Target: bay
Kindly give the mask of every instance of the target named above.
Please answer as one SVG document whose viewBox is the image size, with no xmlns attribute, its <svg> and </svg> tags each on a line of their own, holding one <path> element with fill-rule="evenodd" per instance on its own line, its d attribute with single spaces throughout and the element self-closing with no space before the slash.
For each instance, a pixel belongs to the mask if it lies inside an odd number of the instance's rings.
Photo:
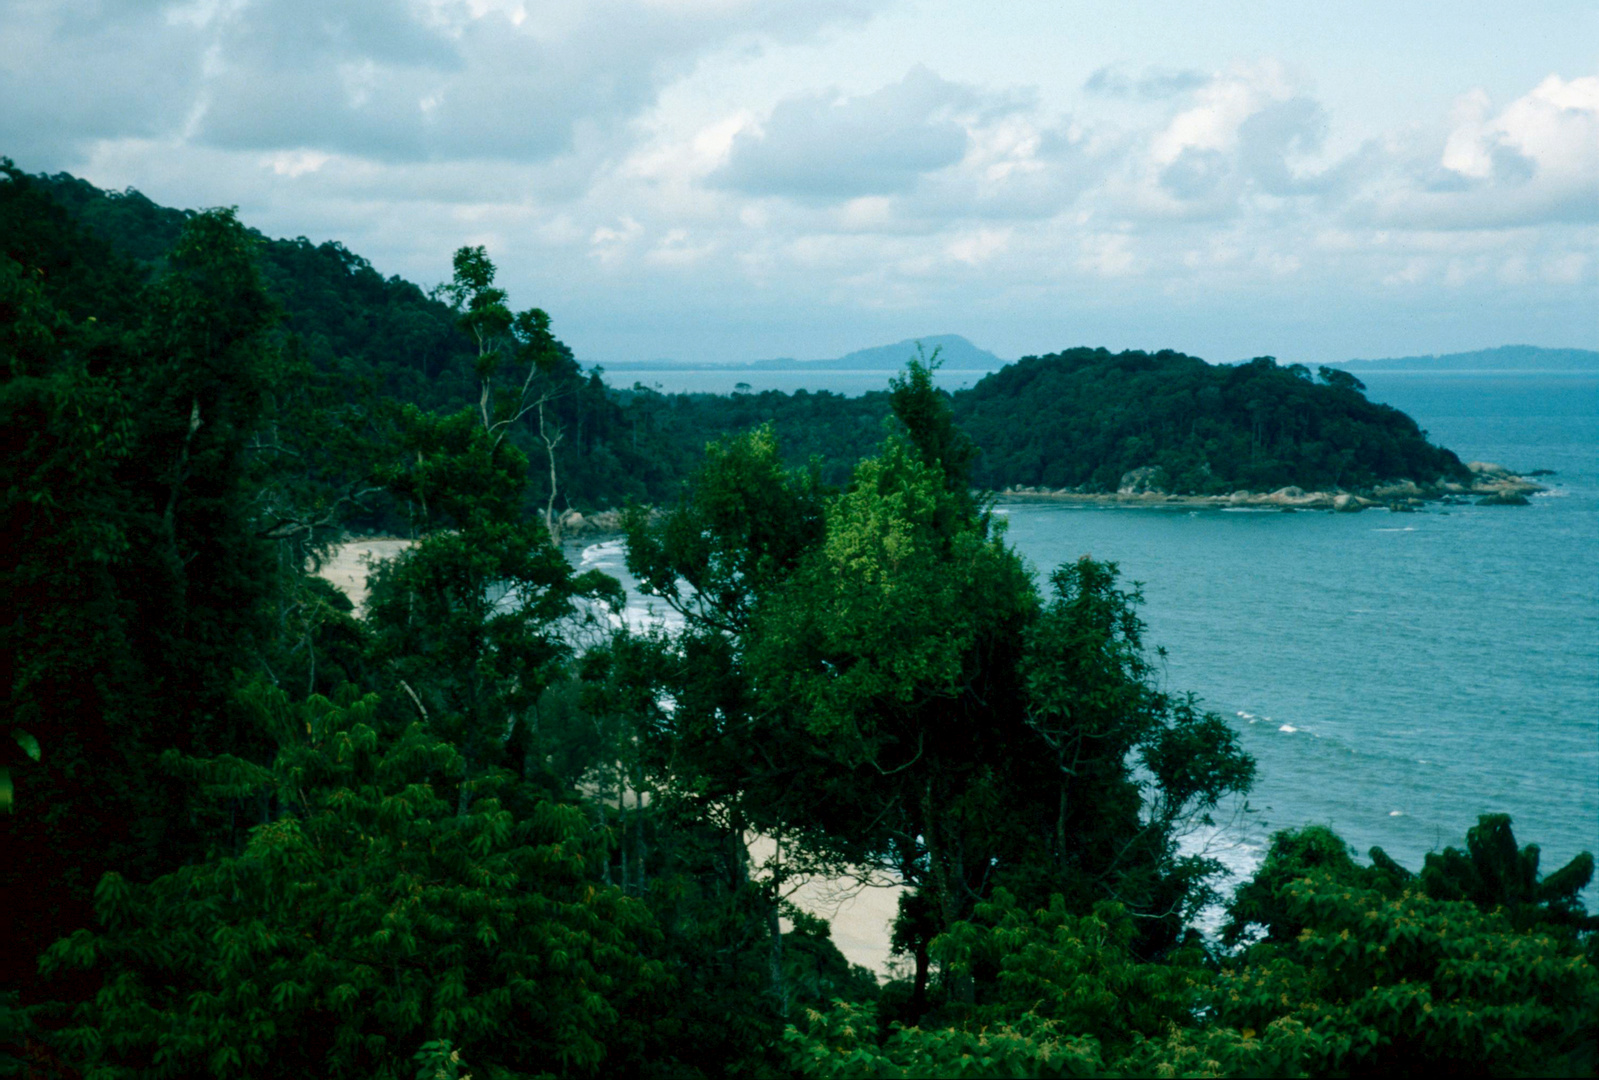
<svg viewBox="0 0 1599 1080">
<path fill-rule="evenodd" d="M 1414 868 L 1428 851 L 1459 843 L 1481 812 L 1509 812 L 1520 841 L 1540 843 L 1546 871 L 1599 843 L 1599 381 L 1593 375 L 1430 373 L 1365 375 L 1372 398 L 1401 407 L 1462 458 L 1557 471 L 1529 507 L 1434 506 L 1416 513 L 1368 512 L 1357 514 L 1110 508 L 1033 504 L 1005 507 L 1011 541 L 1041 572 L 1086 553 L 1119 563 L 1125 580 L 1142 582 L 1147 643 L 1167 650 L 1160 669 L 1168 690 L 1194 692 L 1233 724 L 1260 767 L 1249 808 L 1208 840 L 1214 853 L 1242 873 L 1254 866 L 1274 829 L 1313 823 L 1330 825 L 1362 852 L 1375 844 Z"/>
</svg>

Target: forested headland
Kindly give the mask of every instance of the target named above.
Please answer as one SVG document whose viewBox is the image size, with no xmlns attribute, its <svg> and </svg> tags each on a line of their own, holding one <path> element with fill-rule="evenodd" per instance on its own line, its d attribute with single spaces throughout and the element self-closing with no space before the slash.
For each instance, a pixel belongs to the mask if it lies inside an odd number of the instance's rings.
<svg viewBox="0 0 1599 1080">
<path fill-rule="evenodd" d="M 1280 832 L 1256 877 L 1223 895 L 1220 867 L 1179 844 L 1250 789 L 1256 767 L 1226 722 L 1158 679 L 1132 588 L 1111 563 L 1082 558 L 1037 580 L 987 512 L 978 427 L 914 359 L 881 395 L 673 396 L 612 391 L 559 341 L 548 312 L 512 303 L 483 249 L 463 247 L 433 293 L 379 274 L 339 246 L 264 240 L 225 209 L 183 214 L 60 178 L 39 181 L 5 163 L 0 188 L 0 409 L 5 434 L 0 642 L 6 698 L 0 846 L 10 926 L 0 1009 L 0 1071 L 29 1076 L 250 1077 L 1328 1075 L 1355 1072 L 1592 1073 L 1599 1027 L 1599 939 L 1579 897 L 1594 872 L 1589 854 L 1547 871 L 1502 815 L 1488 815 L 1417 869 L 1313 827 Z M 846 962 L 820 920 L 788 901 L 802 876 L 870 872 L 907 886 L 891 931 L 898 976 L 886 982 Z M 627 499 L 628 569 L 683 618 L 677 631 L 629 629 L 614 578 L 575 571 L 552 540 L 563 503 L 611 506 Z M 377 571 L 361 613 L 313 571 L 341 536 L 376 527 L 416 538 Z M 1192 929 L 1195 912 L 1218 902 L 1229 921 L 1214 941 Z M 1263 362 L 1254 375 L 1344 394 Z M 1266 415 L 1254 444 L 1281 448 L 1284 428 Z"/>
<path fill-rule="evenodd" d="M 1342 370 L 1279 364 L 1269 356 L 1239 365 L 1214 365 L 1180 354 L 1075 349 L 1021 360 L 951 398 L 958 424 L 978 446 L 973 482 L 993 490 L 1023 487 L 1113 494 L 1129 480 L 1137 489 L 1199 495 L 1284 488 L 1365 493 L 1380 485 L 1411 481 L 1430 493 L 1472 482 L 1456 455 L 1431 444 L 1408 415 L 1365 399 L 1360 381 Z M 611 386 L 600 369 L 584 370 L 557 337 L 551 337 L 552 360 L 539 374 L 547 446 L 528 420 L 514 425 L 510 437 L 535 457 L 554 458 L 556 510 L 609 510 L 630 500 L 663 505 L 675 498 L 710 438 L 773 424 L 786 463 L 800 467 L 815 459 L 828 483 L 842 484 L 857 462 L 874 451 L 890 411 L 886 390 L 852 398 L 824 391 L 665 395 L 641 384 Z M 269 239 L 254 232 L 264 291 L 283 313 L 282 327 L 309 379 L 373 423 L 407 403 L 429 411 L 465 407 L 477 399 L 476 348 L 441 291 L 382 276 L 365 260 L 336 243 Z M 145 277 L 161 271 L 191 212 L 160 207 L 137 192 L 106 192 L 65 174 L 31 180 L 92 237 Z M 367 526 L 378 531 L 399 527 L 393 511 L 374 505 Z M 529 500 L 551 501 L 548 468 L 529 485 Z"/>
<path fill-rule="evenodd" d="M 1401 478 L 1422 485 L 1469 484 L 1471 473 L 1453 452 L 1432 445 L 1411 418 L 1393 407 L 1367 401 L 1362 383 L 1348 372 L 1323 366 L 1314 374 L 1301 363 L 1281 366 L 1268 356 L 1239 365 L 1215 365 L 1178 353 L 1110 352 L 1086 348 L 1022 360 L 990 376 L 954 400 L 961 426 L 985 449 L 975 476 L 980 484 L 997 489 L 1016 484 L 1092 492 L 1116 491 L 1127 475 L 1143 469 L 1141 486 L 1174 493 L 1219 494 L 1240 490 L 1267 491 L 1292 485 L 1308 490 L 1366 490 Z"/>
</svg>

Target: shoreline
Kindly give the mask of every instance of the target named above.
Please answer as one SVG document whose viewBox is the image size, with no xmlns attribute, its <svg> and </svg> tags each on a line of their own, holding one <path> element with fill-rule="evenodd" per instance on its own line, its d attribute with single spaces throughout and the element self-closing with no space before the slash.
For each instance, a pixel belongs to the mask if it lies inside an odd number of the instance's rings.
<svg viewBox="0 0 1599 1080">
<path fill-rule="evenodd" d="M 1292 485 L 1269 492 L 1237 491 L 1216 495 L 1175 494 L 1144 486 L 1132 472 L 1123 478 L 1123 484 L 1117 492 L 1096 492 L 1015 485 L 991 493 L 996 504 L 1059 502 L 1087 505 L 1138 508 L 1322 510 L 1336 512 L 1357 512 L 1373 508 L 1386 508 L 1392 511 L 1413 511 L 1430 502 L 1453 504 L 1500 506 L 1527 505 L 1527 496 L 1548 490 L 1545 486 L 1492 463 L 1474 462 L 1467 464 L 1473 475 L 1471 484 L 1451 482 L 1423 485 L 1407 480 L 1354 492 L 1339 489 L 1307 492 Z"/>
<path fill-rule="evenodd" d="M 1469 485 L 1452 482 L 1422 485 L 1407 480 L 1360 491 L 1305 491 L 1293 485 L 1270 492 L 1235 491 L 1227 494 L 1202 495 L 1169 493 L 1157 488 L 1140 490 L 1123 479 L 1125 485 L 1117 492 L 1094 492 L 1015 485 L 996 491 L 978 491 L 979 496 L 992 498 L 997 505 L 1048 502 L 1123 508 L 1322 510 L 1336 512 L 1356 512 L 1377 507 L 1404 512 L 1434 502 L 1450 505 L 1527 505 L 1527 496 L 1549 490 L 1546 486 L 1492 463 L 1470 462 L 1473 479 Z M 353 535 L 340 540 L 318 572 L 341 586 L 354 585 L 364 598 L 364 581 L 352 581 L 359 560 L 388 557 L 416 542 L 410 538 L 381 535 Z M 601 542 L 622 536 L 620 510 L 612 509 L 586 514 L 568 509 L 559 520 L 559 544 Z"/>
</svg>

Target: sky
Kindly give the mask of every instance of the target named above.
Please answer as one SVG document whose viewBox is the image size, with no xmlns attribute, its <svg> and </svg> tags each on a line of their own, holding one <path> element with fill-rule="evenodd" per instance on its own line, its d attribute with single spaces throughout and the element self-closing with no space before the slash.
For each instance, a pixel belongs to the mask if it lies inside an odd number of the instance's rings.
<svg viewBox="0 0 1599 1080">
<path fill-rule="evenodd" d="M 582 362 L 820 358 L 917 336 L 957 332 L 1006 358 L 1082 345 L 1180 350 L 1221 362 L 1261 355 L 1312 363 L 1524 344 L 1599 348 L 1599 3 L 1143 2 L 848 0 L 0 0 L 0 152 L 29 172 L 69 171 L 105 188 L 134 187 L 166 206 L 230 206 L 268 235 L 339 241 L 383 271 L 429 286 L 448 278 L 455 248 L 485 245 L 516 308 L 542 306 Z"/>
</svg>

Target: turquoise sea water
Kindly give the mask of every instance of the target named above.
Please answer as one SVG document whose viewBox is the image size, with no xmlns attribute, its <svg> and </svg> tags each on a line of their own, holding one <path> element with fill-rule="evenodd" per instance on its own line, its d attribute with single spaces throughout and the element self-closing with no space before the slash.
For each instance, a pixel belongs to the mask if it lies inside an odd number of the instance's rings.
<svg viewBox="0 0 1599 1080">
<path fill-rule="evenodd" d="M 1540 843 L 1548 870 L 1582 850 L 1599 851 L 1599 375 L 1475 373 L 1364 374 L 1371 397 L 1401 407 L 1465 460 L 1487 460 L 1519 470 L 1554 469 L 1549 491 L 1525 507 L 1446 506 L 1408 514 L 1109 508 L 1022 503 L 1004 508 L 1010 541 L 1041 572 L 1086 553 L 1119 563 L 1125 580 L 1143 583 L 1147 644 L 1168 650 L 1162 668 L 1167 689 L 1194 692 L 1233 724 L 1260 767 L 1247 812 L 1224 813 L 1222 828 L 1192 840 L 1240 873 L 1254 867 L 1275 828 L 1328 823 L 1362 852 L 1376 844 L 1416 868 L 1426 851 L 1461 842 L 1480 812 L 1509 812 L 1520 841 Z M 624 577 L 621 545 L 613 542 L 573 551 L 573 558 Z M 1588 889 L 1589 909 L 1599 906 L 1599 888 Z"/>
<path fill-rule="evenodd" d="M 1242 870 L 1256 862 L 1272 829 L 1308 823 L 1329 824 L 1362 852 L 1377 844 L 1407 865 L 1418 868 L 1425 852 L 1461 840 L 1480 812 L 1508 812 L 1521 842 L 1539 842 L 1547 870 L 1582 850 L 1599 851 L 1599 378 L 1589 375 L 1368 375 L 1369 396 L 1404 409 L 1462 458 L 1557 472 L 1528 508 L 1447 506 L 1407 514 L 1377 510 L 1354 514 L 1077 508 L 1044 504 L 1007 506 L 1010 541 L 1042 571 L 1085 553 L 1119 562 L 1126 580 L 1143 582 L 1148 644 L 1164 646 L 1167 688 L 1193 691 L 1233 723 L 1260 767 L 1248 812 L 1210 840 L 1218 857 Z"/>
</svg>

